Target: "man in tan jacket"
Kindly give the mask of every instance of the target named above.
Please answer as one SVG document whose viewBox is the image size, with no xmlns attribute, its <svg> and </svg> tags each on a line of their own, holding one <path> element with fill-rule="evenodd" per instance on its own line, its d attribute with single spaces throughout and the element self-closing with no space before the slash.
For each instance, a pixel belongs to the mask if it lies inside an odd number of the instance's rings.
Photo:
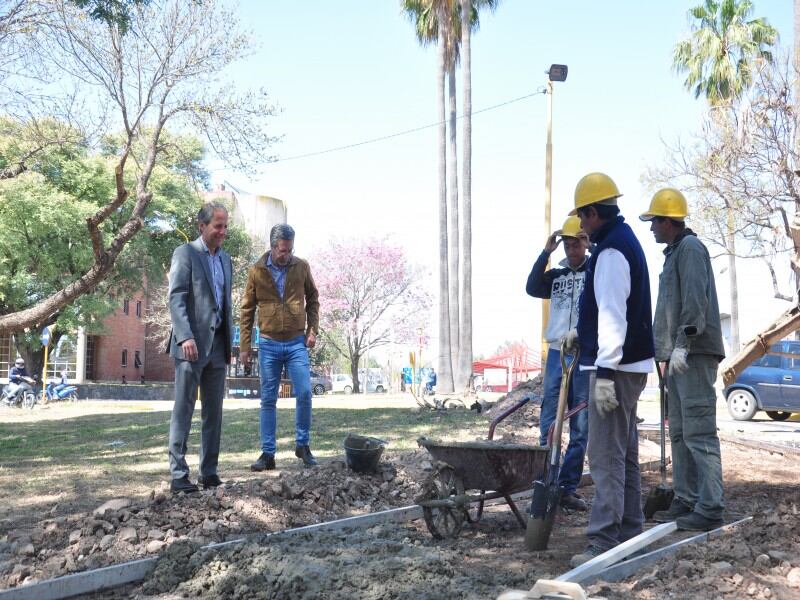
<svg viewBox="0 0 800 600">
<path fill-rule="evenodd" d="M 319 323 L 319 306 L 318 293 L 307 261 L 293 256 L 294 229 L 285 223 L 273 227 L 270 232 L 270 251 L 264 254 L 250 270 L 241 303 L 240 320 L 240 362 L 246 365 L 249 361 L 255 313 L 257 308 L 259 333 L 258 352 L 261 386 L 260 432 L 262 453 L 251 467 L 253 471 L 275 469 L 276 433 L 277 420 L 276 407 L 282 371 L 285 367 L 291 380 L 296 400 L 296 443 L 295 454 L 307 467 L 318 464 L 308 447 L 311 425 L 311 400 L 312 396 L 308 349 L 315 346 Z"/>
</svg>

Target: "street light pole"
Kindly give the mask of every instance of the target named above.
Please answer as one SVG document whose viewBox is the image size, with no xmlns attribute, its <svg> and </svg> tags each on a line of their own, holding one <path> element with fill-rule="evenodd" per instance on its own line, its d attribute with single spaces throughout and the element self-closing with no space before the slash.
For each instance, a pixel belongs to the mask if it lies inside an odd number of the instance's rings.
<svg viewBox="0 0 800 600">
<path fill-rule="evenodd" d="M 552 108 L 553 82 L 549 79 L 546 84 L 547 106 L 547 127 L 545 177 L 544 229 L 545 245 L 551 233 L 551 206 L 552 184 Z M 546 361 L 548 346 L 545 337 L 545 332 L 547 327 L 549 314 L 549 299 L 542 299 L 541 332 L 541 347 L 540 362 L 543 371 Z M 550 265 L 549 260 L 545 268 L 548 269 Z"/>
<path fill-rule="evenodd" d="M 552 185 L 552 133 L 553 81 L 562 82 L 566 80 L 568 69 L 566 65 L 552 64 L 546 73 L 548 77 L 546 84 L 547 108 L 547 130 L 546 149 L 544 226 L 545 246 L 551 233 L 551 207 Z M 546 363 L 548 347 L 545 337 L 549 314 L 549 300 L 543 298 L 542 304 L 541 349 L 540 362 L 543 370 Z M 545 268 L 549 268 L 549 261 Z"/>
</svg>

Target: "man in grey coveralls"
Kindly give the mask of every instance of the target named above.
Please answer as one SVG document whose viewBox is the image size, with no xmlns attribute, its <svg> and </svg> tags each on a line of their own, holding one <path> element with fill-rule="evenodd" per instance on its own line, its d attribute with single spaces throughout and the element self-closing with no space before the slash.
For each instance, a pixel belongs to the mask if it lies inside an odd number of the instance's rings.
<svg viewBox="0 0 800 600">
<path fill-rule="evenodd" d="M 171 488 L 173 492 L 197 492 L 199 487 L 189 480 L 189 469 L 185 456 L 198 387 L 201 391 L 201 421 L 200 474 L 198 481 L 206 489 L 222 484 L 217 472 L 222 420 L 222 409 L 226 371 L 231 358 L 232 332 L 233 325 L 231 295 L 232 267 L 231 258 L 221 247 L 227 234 L 228 212 L 224 205 L 210 202 L 203 205 L 197 216 L 200 237 L 177 248 L 173 254 L 169 280 L 169 304 L 172 326 L 167 351 L 175 360 L 175 401 L 171 417 L 169 437 L 169 464 L 172 477 Z"/>
<path fill-rule="evenodd" d="M 721 526 L 724 507 L 720 446 L 716 428 L 716 395 L 713 387 L 719 363 L 724 357 L 719 309 L 712 267 L 706 247 L 684 223 L 688 210 L 686 199 L 680 191 L 666 187 L 653 196 L 649 210 L 639 218 L 649 222 L 656 242 L 666 244 L 664 266 L 661 275 L 653 328 L 656 360 L 669 362 L 666 384 L 669 395 L 668 412 L 673 471 L 674 500 L 668 510 L 658 511 L 653 517 L 656 522 L 676 521 L 679 530 L 706 531 Z"/>
</svg>

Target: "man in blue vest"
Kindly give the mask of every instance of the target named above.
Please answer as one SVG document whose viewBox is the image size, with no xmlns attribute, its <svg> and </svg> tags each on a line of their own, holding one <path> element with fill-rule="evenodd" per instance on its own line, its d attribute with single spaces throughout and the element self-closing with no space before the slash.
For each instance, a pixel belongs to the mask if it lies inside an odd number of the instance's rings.
<svg viewBox="0 0 800 600">
<path fill-rule="evenodd" d="M 587 533 L 589 544 L 584 552 L 572 557 L 571 566 L 576 567 L 642 532 L 643 517 L 638 459 L 637 401 L 654 366 L 651 301 L 648 269 L 641 245 L 619 211 L 617 200 L 621 195 L 614 181 L 604 173 L 589 173 L 576 185 L 574 213 L 581 219 L 581 226 L 596 246 L 589 261 L 584 290 L 580 305 L 577 328 L 567 334 L 567 347 L 580 346 L 579 368 L 589 372 L 588 454 L 595 490 Z"/>
</svg>

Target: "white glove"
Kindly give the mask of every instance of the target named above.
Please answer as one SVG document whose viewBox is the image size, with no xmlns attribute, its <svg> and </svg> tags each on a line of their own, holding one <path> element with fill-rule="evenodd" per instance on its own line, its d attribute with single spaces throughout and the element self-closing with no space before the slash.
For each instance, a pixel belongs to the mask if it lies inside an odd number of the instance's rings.
<svg viewBox="0 0 800 600">
<path fill-rule="evenodd" d="M 573 328 L 568 331 L 566 335 L 562 339 L 562 343 L 565 349 L 568 353 L 573 354 L 577 350 L 579 346 L 577 329 Z"/>
<path fill-rule="evenodd" d="M 675 347 L 672 352 L 669 362 L 669 375 L 673 376 L 684 373 L 688 370 L 688 349 L 681 347 Z"/>
<path fill-rule="evenodd" d="M 602 418 L 609 414 L 619 406 L 616 396 L 614 381 L 609 379 L 601 378 L 595 379 L 594 396 L 594 402 L 597 410 Z"/>
</svg>

